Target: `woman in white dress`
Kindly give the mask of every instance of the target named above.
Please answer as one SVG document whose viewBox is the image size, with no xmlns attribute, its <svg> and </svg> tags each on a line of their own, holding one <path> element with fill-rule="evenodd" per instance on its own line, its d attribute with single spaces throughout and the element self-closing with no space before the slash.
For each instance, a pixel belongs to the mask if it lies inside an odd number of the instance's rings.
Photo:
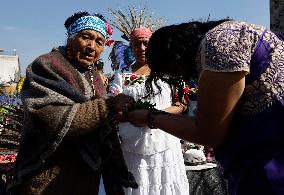
<svg viewBox="0 0 284 195">
<path fill-rule="evenodd" d="M 180 141 L 180 139 L 169 134 L 159 129 L 151 129 L 147 126 L 141 127 L 136 127 L 126 121 L 119 124 L 119 133 L 121 137 L 123 154 L 129 169 L 133 174 L 139 186 L 138 189 L 125 188 L 125 193 L 135 195 L 184 195 L 189 194 L 189 188 Z M 112 95 L 123 93 L 131 96 L 136 100 L 148 101 L 152 104 L 155 104 L 155 108 L 173 113 L 182 113 L 187 106 L 177 102 L 173 104 L 171 97 L 171 88 L 164 82 L 158 79 L 158 84 L 162 90 L 160 94 L 156 87 L 157 95 L 145 99 L 146 93 L 145 83 L 146 77 L 151 73 L 145 59 L 145 53 L 149 39 L 152 34 L 151 29 L 144 27 L 134 29 L 130 35 L 130 46 L 136 60 L 132 65 L 119 68 L 115 73 L 113 79 L 110 84 L 109 90 Z"/>
</svg>

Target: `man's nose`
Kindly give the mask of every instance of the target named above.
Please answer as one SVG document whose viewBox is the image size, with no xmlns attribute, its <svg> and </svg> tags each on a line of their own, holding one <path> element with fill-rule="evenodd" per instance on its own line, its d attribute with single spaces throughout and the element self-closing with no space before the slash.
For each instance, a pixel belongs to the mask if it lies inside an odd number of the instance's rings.
<svg viewBox="0 0 284 195">
<path fill-rule="evenodd" d="M 146 50 L 146 46 L 142 43 L 140 46 L 141 51 L 142 50 Z"/>
<path fill-rule="evenodd" d="M 88 44 L 88 47 L 94 50 L 95 50 L 96 44 L 95 40 L 90 40 Z"/>
</svg>

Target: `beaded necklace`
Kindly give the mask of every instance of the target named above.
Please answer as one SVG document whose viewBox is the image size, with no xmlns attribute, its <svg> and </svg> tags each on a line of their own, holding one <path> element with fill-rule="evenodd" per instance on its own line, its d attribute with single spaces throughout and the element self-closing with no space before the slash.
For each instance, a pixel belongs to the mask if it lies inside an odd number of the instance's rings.
<svg viewBox="0 0 284 195">
<path fill-rule="evenodd" d="M 94 84 L 94 83 L 93 68 L 95 72 L 96 71 L 96 67 L 93 63 L 92 65 L 88 66 L 87 70 L 89 73 L 90 77 L 90 81 L 93 92 L 94 97 L 95 96 L 95 92 L 96 92 Z M 84 71 L 83 76 L 87 79 Z"/>
</svg>

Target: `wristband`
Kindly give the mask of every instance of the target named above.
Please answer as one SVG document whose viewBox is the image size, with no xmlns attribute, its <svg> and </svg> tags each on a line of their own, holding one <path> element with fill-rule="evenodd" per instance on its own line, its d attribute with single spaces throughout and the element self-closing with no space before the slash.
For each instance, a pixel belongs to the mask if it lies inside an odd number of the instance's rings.
<svg viewBox="0 0 284 195">
<path fill-rule="evenodd" d="M 166 114 L 166 112 L 160 110 L 154 109 L 149 109 L 148 114 L 147 126 L 151 129 L 155 129 L 157 128 L 155 124 L 155 117 L 158 115 L 162 114 Z"/>
</svg>

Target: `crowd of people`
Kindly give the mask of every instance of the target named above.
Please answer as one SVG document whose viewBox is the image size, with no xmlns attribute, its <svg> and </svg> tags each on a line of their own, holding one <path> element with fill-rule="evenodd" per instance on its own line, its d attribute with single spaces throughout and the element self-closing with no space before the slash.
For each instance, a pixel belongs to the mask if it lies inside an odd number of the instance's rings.
<svg viewBox="0 0 284 195">
<path fill-rule="evenodd" d="M 284 128 L 283 118 L 284 114 L 284 42 L 279 35 L 261 26 L 229 19 L 214 21 L 194 21 L 155 28 L 146 19 L 144 24 L 133 21 L 126 31 L 119 27 L 129 45 L 122 53 L 124 61 L 118 66 L 112 79 L 108 81 L 101 70 L 100 58 L 105 46 L 110 44 L 110 36 L 113 30 L 111 26 L 102 15 L 84 11 L 73 14 L 64 22 L 67 32 L 66 45 L 53 48 L 50 53 L 39 56 L 27 67 L 26 78 L 21 94 L 25 115 L 15 170 L 8 179 L 7 189 L 12 195 L 41 194 L 45 195 L 66 194 L 98 194 L 100 180 L 102 176 L 106 194 L 159 195 L 177 195 L 194 194 L 189 188 L 194 180 L 189 179 L 184 161 L 181 140 L 183 140 L 213 149 L 218 168 L 218 181 L 225 179 L 228 183 L 228 193 L 224 187 L 217 192 L 239 195 L 254 194 L 277 195 L 284 194 L 284 154 L 283 150 Z M 196 111 L 194 115 L 185 114 L 187 109 L 192 106 L 186 97 L 185 90 L 181 93 L 177 85 L 181 80 L 185 82 L 193 79 L 197 81 Z M 137 107 L 138 102 L 142 102 L 143 107 Z M 126 60 L 131 55 L 132 62 Z M 212 172 L 207 172 L 207 179 Z M 215 193 L 211 191 L 206 189 L 207 193 Z"/>
</svg>

